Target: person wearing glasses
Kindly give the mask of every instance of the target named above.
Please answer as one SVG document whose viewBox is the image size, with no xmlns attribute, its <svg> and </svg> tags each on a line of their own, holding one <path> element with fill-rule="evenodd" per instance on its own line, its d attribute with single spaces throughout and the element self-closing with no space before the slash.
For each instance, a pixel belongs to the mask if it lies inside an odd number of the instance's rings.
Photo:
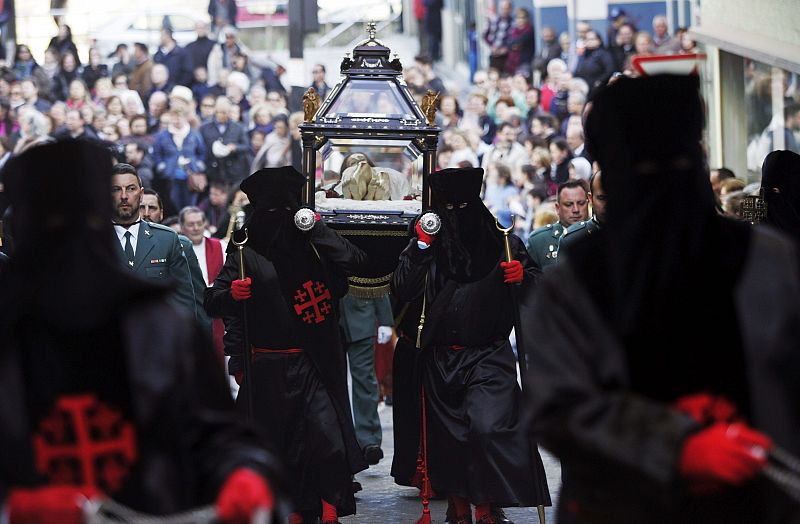
<svg viewBox="0 0 800 524">
<path fill-rule="evenodd" d="M 312 74 L 313 80 L 310 86 L 315 89 L 321 101 L 324 101 L 331 89 L 331 88 L 325 81 L 326 70 L 323 64 L 316 64 L 312 69 Z"/>
</svg>

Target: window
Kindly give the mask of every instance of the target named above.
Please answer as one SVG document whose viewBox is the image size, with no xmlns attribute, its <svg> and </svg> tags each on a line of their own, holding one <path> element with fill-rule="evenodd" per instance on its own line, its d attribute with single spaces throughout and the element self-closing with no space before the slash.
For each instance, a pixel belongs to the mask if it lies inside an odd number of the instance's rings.
<svg viewBox="0 0 800 524">
<path fill-rule="evenodd" d="M 782 69 L 749 59 L 744 59 L 745 98 L 747 129 L 747 167 L 751 175 L 759 176 L 764 159 L 770 151 L 784 149 L 800 153 L 800 94 L 797 74 Z"/>
</svg>

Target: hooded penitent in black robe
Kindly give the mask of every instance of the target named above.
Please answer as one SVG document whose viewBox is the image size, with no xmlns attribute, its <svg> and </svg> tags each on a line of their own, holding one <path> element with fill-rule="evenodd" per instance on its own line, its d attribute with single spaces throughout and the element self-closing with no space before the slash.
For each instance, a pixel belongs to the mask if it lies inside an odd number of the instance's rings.
<svg viewBox="0 0 800 524">
<path fill-rule="evenodd" d="M 38 147 L 8 163 L 5 187 L 12 203 L 15 253 L 0 279 L 0 448 L 0 499 L 15 488 L 58 484 L 89 485 L 135 510 L 156 514 L 170 514 L 213 503 L 224 480 L 237 467 L 248 466 L 268 477 L 278 466 L 253 433 L 237 421 L 230 394 L 212 347 L 195 322 L 169 304 L 166 289 L 147 282 L 118 267 L 110 201 L 111 159 L 107 152 L 89 142 L 72 141 Z"/>
<path fill-rule="evenodd" d="M 800 155 L 791 151 L 773 151 L 765 158 L 762 169 L 762 177 L 761 186 L 764 191 L 764 199 L 767 205 L 767 216 L 764 222 L 780 230 L 791 237 L 800 245 Z"/>
<path fill-rule="evenodd" d="M 608 196 L 605 225 L 598 233 L 576 242 L 554 271 L 543 278 L 524 324 L 527 338 L 538 340 L 531 348 L 529 386 L 532 407 L 531 424 L 538 439 L 561 460 L 563 485 L 559 501 L 559 523 L 674 523 L 793 522 L 791 506 L 762 475 L 741 486 L 725 486 L 699 495 L 680 473 L 679 464 L 686 439 L 706 426 L 672 406 L 680 399 L 697 395 L 723 397 L 737 408 L 740 419 L 771 437 L 776 444 L 798 454 L 800 429 L 800 356 L 796 350 L 800 326 L 800 294 L 795 252 L 790 240 L 768 229 L 755 228 L 717 215 L 701 146 L 703 115 L 696 77 L 659 76 L 637 79 L 620 79 L 597 96 L 587 122 L 587 143 L 603 171 L 603 186 Z M 654 138 L 648 130 L 657 121 L 662 134 Z"/>
<path fill-rule="evenodd" d="M 254 420 L 267 435 L 268 442 L 284 460 L 295 511 L 319 514 L 321 498 L 335 506 L 339 516 L 353 514 L 355 510 L 351 475 L 367 467 L 355 437 L 346 384 L 345 354 L 341 346 L 338 328 L 338 299 L 347 293 L 347 277 L 364 264 L 365 254 L 319 221 L 310 232 L 302 232 L 294 226 L 293 217 L 300 204 L 300 191 L 305 179 L 291 167 L 260 170 L 244 181 L 242 187 L 255 208 L 239 235 L 246 230 L 248 238 L 244 252 L 246 275 L 252 279 L 252 296 L 246 303 L 249 343 L 252 347 L 251 384 L 245 379 L 236 402 L 243 412 L 248 388 L 252 387 Z M 213 285 L 206 292 L 205 307 L 211 316 L 226 317 L 225 351 L 232 356 L 229 368 L 232 373 L 242 369 L 242 304 L 233 301 L 230 290 L 232 280 L 239 279 L 239 255 L 230 252 L 225 264 Z M 262 350 L 282 350 L 286 353 L 266 352 Z"/>
<path fill-rule="evenodd" d="M 482 169 L 442 170 L 432 175 L 431 184 L 435 201 L 433 208 L 442 218 L 442 231 L 428 249 L 422 250 L 414 237 L 402 254 L 393 278 L 393 291 L 398 300 L 416 303 L 425 293 L 425 321 L 418 350 L 414 346 L 417 333 L 403 329 L 401 366 L 394 369 L 397 401 L 395 408 L 405 412 L 394 419 L 403 426 L 396 427 L 394 474 L 396 482 L 406 485 L 414 484 L 421 419 L 414 417 L 422 411 L 412 399 L 420 394 L 412 390 L 418 381 L 423 388 L 426 415 L 427 467 L 433 490 L 438 494 L 459 496 L 474 504 L 491 504 L 499 506 L 529 506 L 550 504 L 544 469 L 535 443 L 529 439 L 520 422 L 521 392 L 516 380 L 516 361 L 508 339 L 513 323 L 511 287 L 503 283 L 503 241 L 492 216 L 479 199 Z M 532 291 L 538 276 L 521 241 L 511 236 L 512 256 L 523 264 L 525 275 L 520 291 L 524 294 Z M 419 321 L 414 305 L 407 310 Z"/>
</svg>

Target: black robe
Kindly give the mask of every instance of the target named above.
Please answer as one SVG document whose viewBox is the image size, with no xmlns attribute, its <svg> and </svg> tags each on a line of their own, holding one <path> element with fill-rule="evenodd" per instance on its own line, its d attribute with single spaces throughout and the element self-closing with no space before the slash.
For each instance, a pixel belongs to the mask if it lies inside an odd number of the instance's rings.
<svg viewBox="0 0 800 524">
<path fill-rule="evenodd" d="M 421 338 L 421 350 L 413 349 L 414 342 L 406 338 L 398 350 L 400 365 L 396 370 L 395 410 L 408 410 L 394 419 L 404 425 L 396 428 L 395 455 L 392 472 L 399 484 L 412 485 L 416 463 L 420 426 L 419 409 L 410 397 L 417 382 L 424 387 L 427 426 L 428 469 L 433 488 L 436 493 L 462 496 L 474 504 L 490 503 L 502 506 L 550 505 L 544 469 L 535 443 L 527 436 L 520 419 L 521 392 L 516 380 L 515 358 L 508 339 L 513 323 L 511 286 L 504 284 L 499 255 L 496 267 L 484 277 L 470 283 L 459 283 L 437 275 L 435 245 L 422 251 L 413 239 L 402 254 L 393 278 L 393 291 L 399 300 L 413 302 L 426 290 L 425 323 Z M 531 292 L 539 275 L 520 240 L 511 235 L 512 256 L 523 263 L 526 275 L 519 292 Z M 404 333 L 408 337 L 416 338 L 416 333 Z"/>
<path fill-rule="evenodd" d="M 367 467 L 354 433 L 346 381 L 345 354 L 341 346 L 338 328 L 338 300 L 348 292 L 347 276 L 363 264 L 365 254 L 319 221 L 305 242 L 301 242 L 295 257 L 298 267 L 313 267 L 321 260 L 323 272 L 312 280 L 320 278 L 330 294 L 330 310 L 324 308 L 309 335 L 300 315 L 295 309 L 296 303 L 289 303 L 284 279 L 280 278 L 273 262 L 249 247 L 244 248 L 246 274 L 252 279 L 252 298 L 246 302 L 249 344 L 254 348 L 289 350 L 300 349 L 299 353 L 256 353 L 252 359 L 254 419 L 266 433 L 268 440 L 286 464 L 295 511 L 318 513 L 321 498 L 336 506 L 339 516 L 355 513 L 351 475 Z M 229 255 L 213 286 L 206 290 L 205 308 L 212 317 L 226 317 L 225 350 L 231 357 L 230 372 L 241 370 L 242 339 L 241 304 L 233 301 L 230 291 L 231 282 L 239 277 L 239 255 L 234 253 Z M 238 408 L 244 409 L 248 385 L 245 381 L 239 395 Z"/>
<path fill-rule="evenodd" d="M 120 417 L 103 437 L 100 417 L 94 419 L 98 425 L 87 434 L 89 441 L 112 440 L 120 444 L 118 453 L 98 453 L 94 467 L 95 485 L 117 501 L 136 510 L 154 514 L 170 514 L 213 503 L 224 480 L 234 469 L 244 466 L 255 469 L 276 484 L 277 461 L 262 447 L 257 436 L 238 421 L 224 376 L 209 342 L 191 320 L 156 296 L 147 293 L 140 297 L 130 296 L 125 306 L 113 306 L 106 321 L 87 329 L 66 329 L 29 314 L 17 301 L 17 315 L 0 323 L 2 346 L 0 353 L 0 436 L 0 497 L 6 497 L 10 489 L 22 486 L 36 486 L 58 481 L 86 484 L 77 458 L 59 458 L 51 452 L 58 446 L 75 445 L 74 429 L 79 423 L 64 417 L 66 433 L 59 433 L 52 424 L 65 402 L 82 403 L 91 409 L 86 418 L 105 413 L 106 419 Z"/>
<path fill-rule="evenodd" d="M 800 361 L 796 342 L 800 333 L 800 282 L 794 262 L 797 252 L 788 240 L 767 229 L 755 228 L 734 288 L 728 291 L 735 308 L 726 323 L 709 321 L 712 311 L 692 322 L 708 323 L 708 336 L 719 340 L 725 336 L 719 330 L 731 330 L 742 339 L 739 346 L 720 342 L 718 347 L 697 343 L 698 330 L 686 330 L 689 321 L 668 325 L 676 338 L 684 339 L 660 368 L 647 368 L 629 356 L 632 349 L 656 359 L 659 340 L 652 339 L 635 347 L 613 330 L 604 313 L 609 307 L 599 307 L 570 257 L 577 254 L 573 249 L 541 282 L 525 322 L 525 337 L 538 341 L 531 349 L 528 395 L 531 403 L 530 424 L 543 445 L 561 460 L 563 484 L 559 501 L 558 521 L 566 523 L 629 523 L 796 522 L 800 515 L 775 488 L 761 476 L 743 487 L 731 487 L 709 496 L 692 496 L 678 466 L 685 438 L 701 428 L 694 420 L 670 406 L 677 397 L 697 391 L 696 373 L 701 370 L 707 391 L 743 401 L 745 421 L 797 456 L 800 451 Z M 575 244 L 579 256 L 603 267 L 604 255 L 596 248 L 604 241 L 600 233 Z M 726 352 L 729 361 L 719 360 L 714 370 L 708 371 L 703 353 Z M 738 367 L 730 364 L 743 360 L 746 377 L 738 377 Z M 729 323 L 738 320 L 738 329 Z"/>
</svg>

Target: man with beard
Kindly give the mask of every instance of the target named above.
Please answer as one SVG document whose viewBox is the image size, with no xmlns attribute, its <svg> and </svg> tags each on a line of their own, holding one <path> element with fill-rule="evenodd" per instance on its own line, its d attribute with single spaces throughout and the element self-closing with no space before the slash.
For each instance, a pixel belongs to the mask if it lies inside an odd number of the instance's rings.
<svg viewBox="0 0 800 524">
<path fill-rule="evenodd" d="M 291 166 L 259 170 L 240 184 L 254 208 L 244 227 L 234 235 L 228 253 L 236 249 L 233 244 L 247 239 L 243 251 L 246 279 L 239 279 L 239 256 L 230 254 L 211 288 L 206 291 L 205 308 L 212 317 L 228 317 L 225 347 L 230 357 L 229 370 L 241 384 L 237 407 L 246 411 L 248 395 L 252 395 L 253 417 L 287 466 L 289 492 L 294 508 L 290 523 L 315 522 L 320 515 L 324 524 L 336 523 L 338 516 L 354 514 L 355 506 L 351 476 L 366 467 L 353 427 L 346 383 L 345 354 L 340 345 L 338 322 L 338 300 L 348 292 L 347 277 L 359 269 L 365 261 L 364 253 L 338 235 L 318 219 L 310 231 L 302 232 L 294 225 L 293 218 L 301 203 L 301 189 L 307 179 Z M 250 375 L 242 380 L 243 358 L 251 359 Z M 249 328 L 244 334 L 242 324 Z"/>
<path fill-rule="evenodd" d="M 798 337 L 800 333 L 800 289 L 794 245 L 774 231 L 725 218 L 716 212 L 702 145 L 704 112 L 697 77 L 665 75 L 633 79 L 623 77 L 597 94 L 587 121 L 588 146 L 603 172 L 603 186 L 609 196 L 604 227 L 572 247 L 541 283 L 525 323 L 525 338 L 536 341 L 530 355 L 531 426 L 544 445 L 561 459 L 563 480 L 558 516 L 559 523 L 695 523 L 796 522 L 797 514 L 761 473 L 775 444 L 796 455 L 800 450 L 800 409 Z M 659 137 L 649 132 L 651 122 L 659 122 Z"/>
<path fill-rule="evenodd" d="M 66 524 L 85 522 L 81 503 L 95 497 L 109 497 L 137 511 L 160 515 L 172 514 L 215 503 L 218 519 L 230 523 L 248 522 L 257 507 L 272 507 L 273 500 L 266 480 L 277 467 L 253 434 L 237 421 L 228 390 L 207 339 L 199 335 L 191 319 L 167 300 L 169 290 L 158 281 L 140 279 L 116 263 L 117 239 L 112 229 L 109 203 L 111 156 L 101 148 L 83 141 L 47 145 L 13 159 L 5 171 L 6 188 L 13 208 L 14 258 L 0 278 L 0 341 L 0 405 L 0 446 L 0 492 L 10 523 L 56 522 Z"/>
<path fill-rule="evenodd" d="M 510 236 L 512 262 L 504 262 L 503 236 L 496 228 L 496 221 L 480 199 L 483 169 L 446 169 L 430 175 L 434 211 L 442 218 L 441 239 L 435 239 L 416 226 L 416 235 L 401 255 L 391 286 L 397 299 L 405 302 L 422 301 L 417 333 L 402 332 L 419 349 L 415 364 L 420 388 L 421 416 L 414 431 L 399 427 L 401 435 L 423 435 L 411 441 L 420 451 L 421 474 L 428 477 L 434 493 L 447 496 L 450 504 L 448 522 L 463 524 L 472 521 L 470 504 L 476 505 L 475 520 L 481 524 L 508 522 L 499 507 L 550 505 L 550 500 L 542 462 L 535 445 L 521 428 L 520 414 L 521 392 L 517 383 L 515 357 L 508 339 L 513 323 L 511 289 L 518 291 L 522 297 L 533 291 L 540 272 L 534 268 L 522 242 L 516 236 Z M 399 484 L 415 484 L 413 457 L 408 454 L 409 441 L 398 445 L 405 448 L 392 467 Z M 422 484 L 423 498 L 431 493 L 426 484 Z M 405 398 L 402 406 L 413 408 Z M 411 423 L 408 416 L 400 421 Z"/>
<path fill-rule="evenodd" d="M 577 241 L 598 232 L 605 220 L 605 208 L 607 197 L 603 191 L 601 179 L 602 175 L 600 170 L 590 178 L 589 184 L 590 192 L 588 196 L 591 206 L 593 215 L 591 219 L 579 222 L 570 226 L 565 230 L 558 243 L 558 254 L 564 248 L 568 249 Z"/>
<path fill-rule="evenodd" d="M 182 252 L 186 259 L 191 279 L 193 296 L 194 314 L 200 325 L 211 334 L 212 324 L 203 307 L 204 291 L 207 286 L 198 258 L 192 248 L 193 242 L 186 236 L 179 233 L 178 238 L 181 244 Z M 154 224 L 162 224 L 164 218 L 162 200 L 159 194 L 155 190 L 144 188 L 140 204 L 140 220 Z M 213 335 L 215 349 L 222 355 L 222 334 L 223 326 L 215 324 Z"/>
<path fill-rule="evenodd" d="M 185 255 L 177 234 L 171 229 L 152 222 L 143 222 L 140 217 L 140 206 L 143 198 L 144 190 L 135 168 L 129 164 L 117 163 L 112 170 L 111 187 L 114 229 L 119 241 L 116 252 L 122 264 L 134 273 L 147 279 L 160 282 L 171 282 L 174 292 L 173 299 L 178 305 L 185 308 L 197 319 L 198 313 L 195 308 L 195 293 L 188 261 Z"/>
</svg>

